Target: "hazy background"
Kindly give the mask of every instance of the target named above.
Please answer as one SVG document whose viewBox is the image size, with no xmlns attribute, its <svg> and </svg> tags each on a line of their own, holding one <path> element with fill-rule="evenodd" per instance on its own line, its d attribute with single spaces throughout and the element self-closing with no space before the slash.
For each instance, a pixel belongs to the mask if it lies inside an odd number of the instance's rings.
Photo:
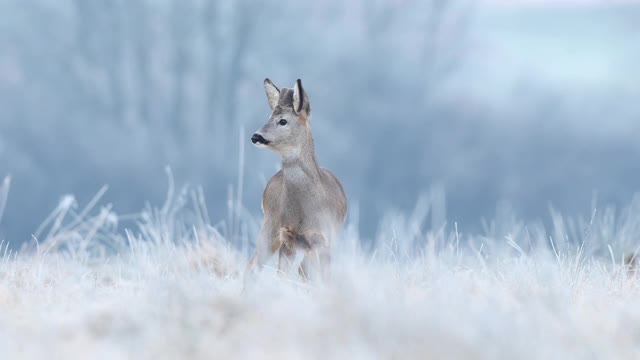
<svg viewBox="0 0 640 360">
<path fill-rule="evenodd" d="M 494 218 L 497 204 L 510 203 L 516 214 L 526 219 L 546 219 L 550 202 L 567 213 L 589 213 L 595 190 L 600 203 L 625 204 L 640 187 L 640 5 L 634 2 L 417 0 L 359 1 L 326 0 L 305 3 L 296 1 L 134 0 L 0 0 L 0 176 L 12 175 L 12 188 L 0 229 L 0 236 L 15 243 L 27 239 L 65 193 L 75 194 L 80 202 L 86 202 L 104 184 L 111 186 L 105 197 L 119 214 L 138 211 L 147 202 L 160 203 L 168 187 L 164 167 L 170 165 L 177 182 L 202 185 L 213 221 L 224 217 L 230 192 L 237 197 L 240 150 L 244 145 L 243 203 L 251 214 L 260 215 L 260 192 L 279 164 L 276 154 L 249 146 L 249 137 L 270 116 L 261 81 L 268 76 L 279 86 L 290 87 L 301 77 L 311 99 L 316 148 L 320 164 L 333 170 L 343 182 L 353 208 L 359 208 L 360 230 L 365 237 L 373 236 L 382 215 L 393 209 L 412 210 L 419 195 L 436 186 L 446 190 L 447 218 L 467 230 L 478 225 L 481 217 Z"/>
</svg>

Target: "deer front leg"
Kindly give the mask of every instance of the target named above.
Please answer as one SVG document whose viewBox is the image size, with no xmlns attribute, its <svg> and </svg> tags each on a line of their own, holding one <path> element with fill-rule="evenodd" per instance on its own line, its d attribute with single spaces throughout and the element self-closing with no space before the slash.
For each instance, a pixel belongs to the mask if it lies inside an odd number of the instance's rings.
<svg viewBox="0 0 640 360">
<path fill-rule="evenodd" d="M 307 280 L 324 279 L 328 279 L 331 257 L 331 249 L 326 237 L 322 233 L 312 232 L 303 237 L 305 241 L 308 244 L 307 251 L 300 265 L 299 270 L 300 275 Z"/>
<path fill-rule="evenodd" d="M 297 233 L 292 227 L 282 227 L 279 232 L 280 251 L 279 256 L 279 263 L 278 268 L 281 274 L 289 274 L 295 260 L 296 251 L 296 247 Z"/>
<path fill-rule="evenodd" d="M 331 256 L 329 248 L 322 248 L 320 249 L 314 249 L 307 252 L 299 267 L 299 274 L 306 280 L 319 280 L 317 279 L 328 280 L 330 273 L 330 268 Z"/>
<path fill-rule="evenodd" d="M 265 222 L 263 222 L 256 243 L 256 248 L 254 253 L 248 263 L 244 275 L 244 283 L 246 287 L 248 281 L 253 275 L 257 268 L 261 269 L 264 265 L 273 255 L 278 250 L 279 244 L 277 247 L 273 244 L 276 244 L 277 240 L 274 235 L 271 226 Z"/>
</svg>

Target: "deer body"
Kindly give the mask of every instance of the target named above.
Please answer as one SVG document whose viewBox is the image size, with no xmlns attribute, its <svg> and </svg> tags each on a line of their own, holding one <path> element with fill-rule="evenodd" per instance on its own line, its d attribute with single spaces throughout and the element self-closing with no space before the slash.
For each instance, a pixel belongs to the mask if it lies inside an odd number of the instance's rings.
<svg viewBox="0 0 640 360">
<path fill-rule="evenodd" d="M 343 225 L 346 215 L 347 203 L 344 191 L 338 179 L 329 170 L 319 167 L 316 160 L 310 122 L 310 107 L 308 98 L 299 79 L 293 89 L 279 89 L 266 78 L 265 87 L 272 113 L 267 123 L 252 136 L 252 142 L 259 147 L 266 147 L 277 152 L 282 159 L 282 169 L 271 178 L 264 191 L 262 199 L 264 218 L 257 241 L 256 250 L 248 266 L 248 271 L 264 264 L 275 252 L 279 251 L 279 270 L 286 273 L 290 271 L 297 250 L 303 250 L 305 255 L 298 271 L 307 278 L 318 270 L 325 270 L 330 258 L 331 244 Z"/>
</svg>

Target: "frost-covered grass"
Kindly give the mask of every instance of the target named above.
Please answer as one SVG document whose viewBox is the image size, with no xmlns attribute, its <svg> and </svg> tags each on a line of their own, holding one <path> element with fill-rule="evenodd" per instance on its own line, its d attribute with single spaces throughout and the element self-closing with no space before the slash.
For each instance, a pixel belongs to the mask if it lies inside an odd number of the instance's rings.
<svg viewBox="0 0 640 360">
<path fill-rule="evenodd" d="M 98 209 L 93 201 L 86 209 L 76 208 L 73 198 L 66 197 L 29 243 L 17 251 L 5 245 L 0 267 L 0 359 L 122 359 L 157 358 L 204 359 L 553 359 L 631 359 L 640 357 L 640 282 L 623 263 L 623 253 L 632 251 L 640 233 L 640 200 L 635 198 L 627 209 L 616 214 L 611 210 L 596 211 L 587 219 L 572 219 L 553 214 L 553 228 L 547 231 L 539 225 L 524 225 L 500 211 L 499 221 L 489 222 L 483 235 L 466 234 L 455 224 L 429 230 L 430 201 L 422 198 L 411 215 L 392 214 L 383 222 L 382 230 L 370 247 L 359 239 L 354 226 L 348 226 L 335 254 L 331 280 L 322 284 L 301 282 L 298 278 L 279 275 L 272 269 L 264 270 L 244 292 L 242 274 L 248 253 L 242 247 L 257 224 L 232 206 L 228 220 L 211 225 L 198 192 L 170 194 L 168 202 L 159 208 L 150 207 L 135 216 L 117 216 L 106 206 Z"/>
</svg>

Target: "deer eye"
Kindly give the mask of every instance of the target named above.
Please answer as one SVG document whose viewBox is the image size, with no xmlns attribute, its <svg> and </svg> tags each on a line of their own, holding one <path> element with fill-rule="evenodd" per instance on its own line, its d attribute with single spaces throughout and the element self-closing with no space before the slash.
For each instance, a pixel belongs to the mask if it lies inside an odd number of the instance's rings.
<svg viewBox="0 0 640 360">
<path fill-rule="evenodd" d="M 278 123 L 279 125 L 283 126 L 287 124 L 287 120 L 283 119 L 280 119 Z"/>
</svg>

